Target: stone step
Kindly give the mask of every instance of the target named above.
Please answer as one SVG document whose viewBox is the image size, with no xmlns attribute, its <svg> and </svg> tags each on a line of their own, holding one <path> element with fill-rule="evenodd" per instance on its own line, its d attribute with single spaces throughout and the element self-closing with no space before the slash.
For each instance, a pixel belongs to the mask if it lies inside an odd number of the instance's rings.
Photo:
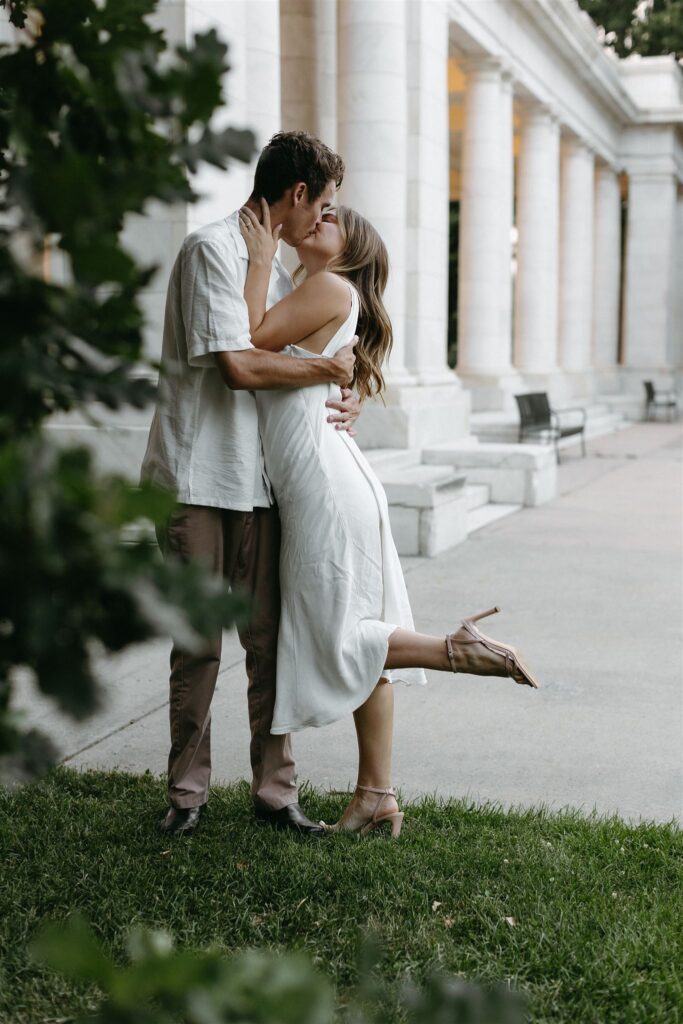
<svg viewBox="0 0 683 1024">
<path fill-rule="evenodd" d="M 420 508 L 431 507 L 451 501 L 456 496 L 464 499 L 465 475 L 454 470 L 453 466 L 434 464 L 429 465 L 418 464 L 398 469 L 392 468 L 378 475 L 383 483 L 389 504 Z"/>
<path fill-rule="evenodd" d="M 465 490 L 466 500 L 468 512 L 478 509 L 489 504 L 490 498 L 490 486 L 487 484 L 475 484 L 467 483 Z"/>
<path fill-rule="evenodd" d="M 468 536 L 487 525 L 497 520 L 519 511 L 523 507 L 522 505 L 507 503 L 490 503 L 473 509 L 468 512 L 467 521 Z"/>
<path fill-rule="evenodd" d="M 378 476 L 389 473 L 393 470 L 420 465 L 421 461 L 421 449 L 375 448 L 373 449 L 363 449 L 364 455 Z"/>
<path fill-rule="evenodd" d="M 495 504 L 507 504 L 535 506 L 553 499 L 557 493 L 557 466 L 554 448 L 550 445 L 491 442 L 484 443 L 473 437 L 459 442 L 442 444 L 423 450 L 422 457 L 425 464 L 450 465 L 453 469 L 466 474 L 468 485 L 485 484 L 490 488 L 490 500 Z"/>
<path fill-rule="evenodd" d="M 620 416 L 629 423 L 646 421 L 646 404 L 643 396 L 630 394 L 620 394 L 604 396 L 604 401 L 612 413 Z M 671 415 L 669 410 L 661 408 L 654 415 L 658 420 L 667 421 Z M 683 395 L 678 396 L 678 408 L 675 412 L 673 419 L 680 417 L 683 410 Z"/>
<path fill-rule="evenodd" d="M 466 476 L 447 464 L 410 464 L 407 458 L 402 466 L 400 459 L 376 463 L 374 467 L 387 495 L 393 537 L 399 554 L 406 556 L 421 556 L 432 557 L 464 540 L 467 535 L 467 500 L 465 490 Z"/>
</svg>

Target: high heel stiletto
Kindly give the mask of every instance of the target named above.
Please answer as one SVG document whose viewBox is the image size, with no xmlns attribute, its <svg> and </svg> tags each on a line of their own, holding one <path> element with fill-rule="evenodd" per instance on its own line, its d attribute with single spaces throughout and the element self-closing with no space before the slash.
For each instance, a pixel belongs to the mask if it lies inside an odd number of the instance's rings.
<svg viewBox="0 0 683 1024">
<path fill-rule="evenodd" d="M 365 836 L 383 824 L 390 823 L 391 827 L 391 838 L 399 838 L 404 818 L 404 812 L 396 811 L 380 815 L 378 813 L 382 803 L 387 796 L 396 796 L 394 787 L 379 788 L 357 785 L 357 789 L 380 794 L 370 819 L 355 828 L 348 828 L 340 821 L 333 825 L 328 825 L 324 822 L 319 822 L 328 833 L 350 832 Z"/>
<path fill-rule="evenodd" d="M 499 607 L 495 606 L 488 610 L 463 619 L 461 627 L 454 633 L 446 636 L 446 645 L 449 661 L 453 672 L 482 675 L 509 676 L 520 684 L 538 688 L 539 684 L 522 660 L 521 656 L 514 647 L 488 637 L 473 624 L 499 611 Z"/>
</svg>

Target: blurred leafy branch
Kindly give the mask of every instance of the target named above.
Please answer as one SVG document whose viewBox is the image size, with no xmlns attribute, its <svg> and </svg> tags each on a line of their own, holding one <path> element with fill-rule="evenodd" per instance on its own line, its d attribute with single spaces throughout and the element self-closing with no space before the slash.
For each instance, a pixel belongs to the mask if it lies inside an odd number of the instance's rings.
<svg viewBox="0 0 683 1024">
<path fill-rule="evenodd" d="M 251 131 L 212 130 L 211 116 L 222 103 L 221 79 L 228 70 L 227 48 L 212 30 L 169 53 L 162 33 L 150 24 L 157 0 L 0 0 L 16 42 L 0 47 L 0 320 L 2 324 L 0 428 L 0 578 L 0 777 L 27 778 L 46 766 L 54 754 L 48 741 L 33 733 L 25 734 L 9 706 L 17 669 L 29 669 L 40 689 L 75 717 L 93 712 L 99 699 L 92 657 L 99 651 L 116 651 L 156 634 L 173 634 L 195 650 L 214 629 L 230 624 L 243 608 L 199 567 L 163 564 L 152 544 L 130 538 L 140 521 L 161 521 L 172 509 L 172 498 L 149 487 L 133 488 L 121 478 L 98 476 L 86 448 L 56 448 L 45 428 L 53 414 L 79 412 L 93 420 L 95 408 L 142 407 L 154 397 L 153 367 L 145 364 L 142 345 L 143 316 L 138 298 L 156 268 L 140 266 L 119 241 L 127 214 L 142 214 L 150 201 L 169 204 L 196 200 L 189 177 L 203 161 L 225 169 L 230 159 L 250 160 L 256 145 Z M 56 281 L 44 268 L 59 263 L 64 268 Z"/>
<path fill-rule="evenodd" d="M 578 0 L 580 7 L 588 13 L 596 24 L 604 28 L 606 44 L 613 47 L 618 56 L 623 58 L 635 53 L 645 56 L 653 56 L 671 53 L 679 60 L 683 60 L 683 3 L 679 0 L 650 0 L 644 5 L 641 0 Z"/>
<path fill-rule="evenodd" d="M 112 961 L 83 920 L 75 915 L 63 925 L 46 926 L 33 943 L 33 958 L 52 969 L 77 980 L 95 985 L 102 1001 L 80 1024 L 247 1024 L 385 1024 L 389 1005 L 397 1001 L 407 1024 L 525 1024 L 527 1002 L 522 995 L 501 985 L 489 986 L 434 975 L 421 989 L 407 983 L 394 998 L 376 970 L 382 954 L 376 939 L 368 938 L 361 951 L 355 997 L 349 1006 L 337 1007 L 333 986 L 304 955 L 251 949 L 227 957 L 218 949 L 201 952 L 175 950 L 169 933 L 138 928 L 128 938 L 128 964 L 121 967 Z"/>
</svg>

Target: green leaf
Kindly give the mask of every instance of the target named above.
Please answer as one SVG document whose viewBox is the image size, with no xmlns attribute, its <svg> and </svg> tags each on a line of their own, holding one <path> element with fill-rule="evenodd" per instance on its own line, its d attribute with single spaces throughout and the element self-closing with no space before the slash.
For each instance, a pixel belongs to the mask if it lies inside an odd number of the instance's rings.
<svg viewBox="0 0 683 1024">
<path fill-rule="evenodd" d="M 53 923 L 45 926 L 31 944 L 31 953 L 34 959 L 45 964 L 53 970 L 84 981 L 94 981 L 106 989 L 115 977 L 116 969 L 109 958 L 105 955 L 87 923 L 79 915 L 73 915 L 65 923 L 59 924 Z"/>
</svg>

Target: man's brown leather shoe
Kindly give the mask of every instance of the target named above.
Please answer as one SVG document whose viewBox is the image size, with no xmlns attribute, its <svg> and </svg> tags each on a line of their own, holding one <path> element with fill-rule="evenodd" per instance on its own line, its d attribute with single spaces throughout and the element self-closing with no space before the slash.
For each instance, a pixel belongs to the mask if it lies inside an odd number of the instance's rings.
<svg viewBox="0 0 683 1024">
<path fill-rule="evenodd" d="M 255 803 L 255 812 L 257 819 L 268 822 L 277 829 L 294 831 L 299 833 L 318 837 L 326 835 L 324 828 L 307 817 L 296 801 L 278 810 L 273 810 Z"/>
<path fill-rule="evenodd" d="M 196 807 L 181 809 L 170 806 L 165 815 L 158 823 L 158 829 L 161 833 L 172 837 L 191 836 L 197 831 L 206 803 Z"/>
</svg>

